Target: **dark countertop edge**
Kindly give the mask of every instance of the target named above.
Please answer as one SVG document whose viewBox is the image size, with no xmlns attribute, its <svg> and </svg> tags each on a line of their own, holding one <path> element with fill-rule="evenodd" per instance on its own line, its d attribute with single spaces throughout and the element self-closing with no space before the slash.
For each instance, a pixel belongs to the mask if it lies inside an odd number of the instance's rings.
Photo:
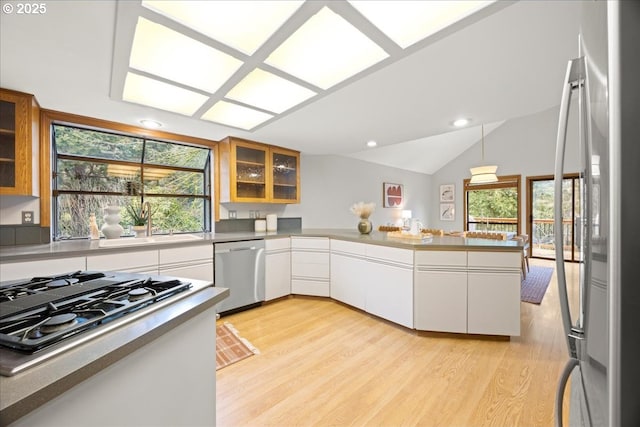
<svg viewBox="0 0 640 427">
<path fill-rule="evenodd" d="M 346 229 L 304 229 L 299 231 L 257 232 L 202 233 L 196 235 L 203 236 L 202 240 L 150 244 L 146 245 L 113 247 L 109 248 L 98 247 L 96 241 L 83 240 L 69 241 L 60 241 L 42 245 L 19 246 L 0 249 L 0 263 L 6 263 L 32 260 L 37 259 L 50 259 L 79 256 L 88 256 L 128 252 L 138 252 L 144 250 L 164 249 L 198 245 L 205 243 L 214 243 L 258 239 L 269 239 L 296 236 L 309 237 L 320 237 L 392 247 L 420 250 L 488 251 L 496 251 L 519 252 L 523 248 L 513 241 L 503 241 L 456 237 L 447 237 L 450 243 L 437 242 L 444 237 L 435 237 L 429 241 L 414 241 L 397 238 L 387 238 L 385 232 L 375 231 L 368 235 L 362 235 L 357 232 Z"/>
<path fill-rule="evenodd" d="M 38 384 L 38 375 L 37 370 L 27 370 L 12 377 L 0 377 L 0 425 L 7 425 L 15 421 L 112 364 L 118 361 L 183 323 L 214 306 L 229 295 L 229 289 L 211 286 L 207 286 L 180 300 L 146 316 L 144 320 L 125 325 L 102 337 L 95 338 L 100 340 L 125 334 L 129 330 L 131 335 L 126 343 L 119 345 L 76 369 L 65 367 L 70 372 L 46 384 Z M 24 393 L 19 398 L 8 401 L 12 396 L 5 396 L 6 392 L 4 388 L 11 388 L 16 381 L 26 382 L 29 386 L 29 391 Z M 152 326 L 145 330 L 135 330 L 140 328 L 140 322 L 146 325 L 148 316 L 170 316 L 168 320 Z M 93 340 L 72 350 L 80 352 L 91 351 Z M 64 355 L 57 355 L 50 363 L 64 364 Z M 178 304 L 182 305 L 179 312 L 172 314 Z M 116 339 L 111 341 L 120 341 Z"/>
</svg>

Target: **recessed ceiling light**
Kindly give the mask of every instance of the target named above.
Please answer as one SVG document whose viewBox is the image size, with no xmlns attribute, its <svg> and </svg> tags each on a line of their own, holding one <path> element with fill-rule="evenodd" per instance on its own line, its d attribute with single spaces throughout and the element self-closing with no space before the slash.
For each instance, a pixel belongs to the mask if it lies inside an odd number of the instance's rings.
<svg viewBox="0 0 640 427">
<path fill-rule="evenodd" d="M 470 1 L 435 1 L 395 0 L 389 1 L 377 0 L 373 1 L 355 0 L 349 0 L 349 3 L 367 18 L 371 22 L 402 48 L 405 48 L 433 34 L 494 2 L 474 0 Z"/>
<path fill-rule="evenodd" d="M 367 147 L 375 147 L 377 146 L 377 142 L 372 140 L 371 140 L 366 143 Z"/>
<path fill-rule="evenodd" d="M 465 118 L 461 118 L 452 122 L 453 126 L 458 127 L 463 127 L 469 124 L 470 123 L 470 119 Z"/>
<path fill-rule="evenodd" d="M 225 97 L 246 104 L 277 113 L 281 113 L 298 104 L 316 95 L 316 92 L 273 74 L 258 68 L 250 73 L 231 90 Z"/>
<path fill-rule="evenodd" d="M 125 81 L 122 100 L 191 116 L 200 108 L 208 98 L 204 95 L 130 72 L 128 72 Z"/>
<path fill-rule="evenodd" d="M 325 7 L 307 21 L 276 49 L 270 55 L 264 62 L 268 64 L 323 89 L 327 89 L 388 57 L 386 52 L 343 18 Z"/>
<path fill-rule="evenodd" d="M 225 125 L 248 130 L 272 118 L 273 115 L 246 107 L 224 101 L 219 101 L 200 118 Z"/>
<path fill-rule="evenodd" d="M 131 68 L 149 73 L 176 82 L 211 93 L 220 88 L 242 65 L 242 61 L 164 26 L 140 17 L 137 23 L 129 63 Z"/>
<path fill-rule="evenodd" d="M 143 119 L 139 122 L 145 127 L 151 129 L 157 129 L 161 127 L 162 127 L 162 123 L 159 122 L 154 120 L 148 119 Z"/>
<path fill-rule="evenodd" d="M 266 1 L 262 0 L 256 1 L 143 1 L 142 5 L 193 29 L 213 39 L 217 40 L 250 56 L 299 8 L 303 1 Z"/>
</svg>

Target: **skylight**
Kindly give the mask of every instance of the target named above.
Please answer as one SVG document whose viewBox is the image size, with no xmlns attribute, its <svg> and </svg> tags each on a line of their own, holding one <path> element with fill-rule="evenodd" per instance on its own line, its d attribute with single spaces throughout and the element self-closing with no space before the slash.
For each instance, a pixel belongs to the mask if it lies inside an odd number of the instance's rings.
<svg viewBox="0 0 640 427">
<path fill-rule="evenodd" d="M 211 93 L 213 93 L 234 74 L 243 63 L 239 60 L 233 57 L 166 27 L 141 17 L 137 23 L 129 63 L 131 68 L 149 73 L 176 82 Z"/>
<path fill-rule="evenodd" d="M 118 17 L 112 83 L 112 96 L 126 101 L 202 119 L 237 128 L 252 130 L 280 114 L 285 114 L 306 101 L 326 95 L 337 85 L 382 61 L 393 62 L 407 55 L 392 45 L 391 40 L 403 49 L 488 5 L 494 1 L 418 1 L 352 0 L 349 5 L 333 0 L 274 0 L 189 1 L 143 0 L 118 2 Z M 373 26 L 386 34 L 391 41 L 382 40 L 383 36 Z M 377 44 L 383 42 L 386 49 Z"/>
<path fill-rule="evenodd" d="M 348 0 L 350 4 L 395 42 L 404 49 L 485 7 L 494 2 L 494 0 L 488 1 L 474 0 L 470 1 L 438 0 L 421 1 L 411 0 Z"/>
<path fill-rule="evenodd" d="M 306 22 L 284 42 L 266 59 L 265 63 L 317 86 L 323 89 L 327 89 L 388 57 L 387 53 L 342 17 L 325 6 Z"/>
<path fill-rule="evenodd" d="M 204 103 L 208 98 L 204 95 L 130 72 L 128 72 L 126 78 L 123 93 L 123 100 L 177 113 L 190 116 L 194 114 Z"/>
<path fill-rule="evenodd" d="M 272 118 L 273 115 L 246 107 L 224 101 L 219 101 L 200 118 L 221 124 L 247 130 L 251 129 Z"/>
<path fill-rule="evenodd" d="M 219 1 L 166 1 L 144 0 L 141 5 L 168 17 L 211 38 L 240 51 L 247 55 L 252 55 L 300 6 L 305 1 L 287 1 L 283 0 L 271 1 L 260 0 L 256 1 L 243 0 Z"/>
<path fill-rule="evenodd" d="M 281 113 L 315 95 L 317 93 L 304 87 L 265 71 L 258 68 L 253 71 L 249 74 L 224 97 L 263 109 L 277 113 Z"/>
</svg>

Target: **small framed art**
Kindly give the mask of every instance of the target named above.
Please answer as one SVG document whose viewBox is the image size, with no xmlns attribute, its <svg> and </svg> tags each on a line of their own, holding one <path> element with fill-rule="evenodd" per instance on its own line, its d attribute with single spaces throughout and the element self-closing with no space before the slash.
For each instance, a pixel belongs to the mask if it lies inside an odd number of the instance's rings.
<svg viewBox="0 0 640 427">
<path fill-rule="evenodd" d="M 440 185 L 440 202 L 454 202 L 455 198 L 455 185 L 453 184 L 442 184 L 444 185 Z"/>
<path fill-rule="evenodd" d="M 403 184 L 383 183 L 383 207 L 388 208 L 398 208 L 402 207 L 404 195 Z"/>
<path fill-rule="evenodd" d="M 453 203 L 441 203 L 440 206 L 440 220 L 445 221 L 454 221 L 455 217 L 455 204 Z"/>
</svg>

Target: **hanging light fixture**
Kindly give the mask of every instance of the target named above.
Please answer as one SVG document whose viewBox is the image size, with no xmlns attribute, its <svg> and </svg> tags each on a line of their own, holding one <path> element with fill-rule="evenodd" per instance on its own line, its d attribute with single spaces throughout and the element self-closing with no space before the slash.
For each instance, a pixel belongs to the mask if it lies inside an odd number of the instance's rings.
<svg viewBox="0 0 640 427">
<path fill-rule="evenodd" d="M 489 165 L 485 166 L 481 166 L 470 168 L 471 176 L 470 184 L 481 184 L 488 183 L 497 182 L 498 180 L 496 173 L 498 167 L 494 165 Z M 484 125 L 481 126 L 482 134 L 481 146 L 482 154 L 482 161 L 484 164 Z"/>
</svg>

